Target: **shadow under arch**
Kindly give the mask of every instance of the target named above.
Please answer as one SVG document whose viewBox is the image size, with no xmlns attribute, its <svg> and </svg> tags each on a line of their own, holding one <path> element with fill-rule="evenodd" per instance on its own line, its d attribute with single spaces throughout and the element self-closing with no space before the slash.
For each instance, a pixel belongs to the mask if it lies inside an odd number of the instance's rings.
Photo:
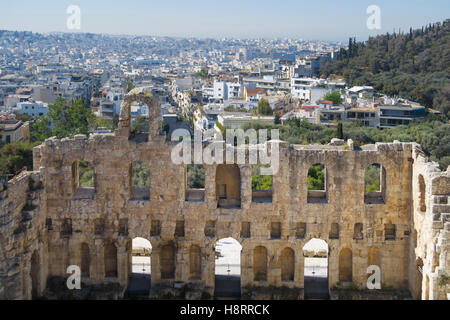
<svg viewBox="0 0 450 320">
<path fill-rule="evenodd" d="M 127 290 L 127 296 L 137 298 L 141 297 L 146 298 L 149 296 L 151 287 L 151 256 L 153 247 L 149 239 L 142 237 L 135 237 L 127 243 L 129 258 L 129 282 Z"/>
<path fill-rule="evenodd" d="M 241 298 L 241 262 L 242 246 L 240 242 L 234 238 L 229 237 L 227 238 L 221 238 L 215 242 L 215 287 L 214 296 L 217 298 Z"/>
<path fill-rule="evenodd" d="M 310 238 L 305 244 L 302 249 L 304 260 L 304 285 L 305 299 L 329 299 L 329 263 L 330 247 L 325 240 L 316 238 Z"/>
</svg>

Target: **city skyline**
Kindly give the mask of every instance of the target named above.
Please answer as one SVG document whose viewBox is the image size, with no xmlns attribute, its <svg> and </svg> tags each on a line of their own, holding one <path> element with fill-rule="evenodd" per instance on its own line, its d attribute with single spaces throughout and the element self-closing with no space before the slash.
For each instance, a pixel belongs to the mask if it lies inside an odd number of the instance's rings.
<svg viewBox="0 0 450 320">
<path fill-rule="evenodd" d="M 54 32 L 72 32 L 120 35 L 134 35 L 163 36 L 189 38 L 299 38 L 307 40 L 344 41 L 350 37 L 355 37 L 360 40 L 383 33 L 401 30 L 407 32 L 410 27 L 418 28 L 431 22 L 445 21 L 450 4 L 446 1 L 436 0 L 432 7 L 423 1 L 397 1 L 393 4 L 386 1 L 360 1 L 356 4 L 347 2 L 342 3 L 326 0 L 321 2 L 319 11 L 314 3 L 302 1 L 281 0 L 276 3 L 272 1 L 257 1 L 250 0 L 243 3 L 233 0 L 223 3 L 211 3 L 203 0 L 189 1 L 170 0 L 163 3 L 153 1 L 142 3 L 136 0 L 130 0 L 125 4 L 119 3 L 111 4 L 103 0 L 90 3 L 84 0 L 54 1 L 46 0 L 36 3 L 25 0 L 20 0 L 13 3 L 0 3 L 0 29 L 45 33 Z M 368 30 L 366 22 L 370 15 L 365 10 L 371 5 L 377 5 L 381 10 L 381 29 Z M 81 11 L 81 22 L 80 29 L 71 30 L 67 28 L 67 19 L 71 16 L 67 12 L 67 8 L 72 5 L 78 5 Z M 270 24 L 270 29 L 264 26 Z"/>
</svg>

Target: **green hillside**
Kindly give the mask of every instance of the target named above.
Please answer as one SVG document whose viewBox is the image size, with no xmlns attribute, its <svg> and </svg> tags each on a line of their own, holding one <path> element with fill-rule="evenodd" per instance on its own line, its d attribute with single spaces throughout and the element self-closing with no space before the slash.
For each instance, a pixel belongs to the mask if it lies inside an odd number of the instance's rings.
<svg viewBox="0 0 450 320">
<path fill-rule="evenodd" d="M 442 23 L 431 24 L 422 28 L 399 33 L 381 35 L 369 38 L 366 42 L 356 42 L 354 38 L 349 40 L 349 48 L 341 50 L 337 59 L 329 63 L 324 64 L 321 69 L 322 76 L 328 77 L 333 74 L 342 76 L 353 85 L 371 85 L 379 92 L 392 96 L 397 95 L 420 103 L 430 108 L 437 109 L 450 118 L 450 18 Z"/>
</svg>

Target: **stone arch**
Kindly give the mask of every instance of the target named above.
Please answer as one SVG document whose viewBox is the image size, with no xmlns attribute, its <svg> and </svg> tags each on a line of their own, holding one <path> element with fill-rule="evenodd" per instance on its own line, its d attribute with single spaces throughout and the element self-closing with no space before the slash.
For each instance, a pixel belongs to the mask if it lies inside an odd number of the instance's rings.
<svg viewBox="0 0 450 320">
<path fill-rule="evenodd" d="M 90 277 L 90 252 L 89 245 L 86 243 L 81 243 L 80 248 L 80 258 L 81 264 L 80 262 L 81 273 L 83 277 Z"/>
<path fill-rule="evenodd" d="M 164 245 L 161 247 L 160 254 L 160 261 L 161 279 L 169 280 L 175 278 L 175 255 L 176 253 L 175 246 L 171 243 Z"/>
<path fill-rule="evenodd" d="M 160 135 L 162 128 L 162 115 L 159 101 L 160 100 L 150 94 L 145 92 L 145 88 L 134 88 L 129 94 L 125 96 L 122 104 L 119 119 L 118 134 L 125 137 L 130 138 L 131 132 L 131 104 L 134 102 L 139 102 L 143 103 L 147 105 L 149 110 L 149 130 L 148 139 L 151 140 Z"/>
<path fill-rule="evenodd" d="M 322 163 L 316 163 L 311 165 L 308 169 L 307 178 L 307 192 L 308 190 L 307 199 L 308 203 L 322 203 L 327 202 L 327 170 L 326 166 Z"/>
<path fill-rule="evenodd" d="M 135 161 L 130 164 L 129 171 L 129 179 L 130 198 L 134 200 L 150 200 L 150 187 L 151 175 L 150 171 L 149 166 L 141 161 Z"/>
<path fill-rule="evenodd" d="M 364 199 L 366 204 L 370 204 L 385 203 L 386 197 L 386 171 L 383 165 L 379 163 L 373 163 L 366 167 L 364 175 Z"/>
<path fill-rule="evenodd" d="M 104 249 L 104 261 L 105 277 L 110 278 L 114 278 L 118 276 L 117 255 L 117 249 L 116 245 L 112 242 L 109 242 L 105 244 Z"/>
<path fill-rule="evenodd" d="M 258 246 L 254 248 L 253 259 L 253 265 L 254 281 L 267 281 L 267 272 L 268 256 L 266 247 L 262 246 Z"/>
<path fill-rule="evenodd" d="M 426 186 L 425 181 L 423 175 L 420 174 L 418 177 L 419 189 L 419 203 L 420 201 L 419 207 L 421 212 L 426 212 L 427 208 L 426 207 Z"/>
<path fill-rule="evenodd" d="M 281 253 L 280 261 L 281 267 L 281 280 L 284 281 L 294 281 L 295 271 L 295 255 L 294 250 L 290 249 L 292 248 L 286 247 Z"/>
<path fill-rule="evenodd" d="M 381 268 L 380 249 L 377 247 L 374 246 L 370 248 L 368 252 L 368 266 L 372 266 L 373 265 L 378 266 Z"/>
<path fill-rule="evenodd" d="M 205 194 L 206 172 L 205 167 L 200 164 L 187 164 L 185 172 L 185 188 L 186 186 L 185 199 L 187 201 L 204 201 Z"/>
<path fill-rule="evenodd" d="M 39 297 L 40 293 L 40 258 L 38 250 L 35 250 L 32 255 L 31 258 L 31 269 L 30 267 L 31 284 L 32 288 L 31 289 L 32 299 L 35 299 Z"/>
<path fill-rule="evenodd" d="M 202 260 L 201 257 L 201 249 L 200 247 L 196 245 L 192 245 L 190 248 L 189 253 L 189 278 L 192 279 L 201 279 Z"/>
<path fill-rule="evenodd" d="M 86 161 L 78 159 L 73 162 L 71 167 L 72 181 L 72 192 L 76 198 L 91 198 L 95 192 L 96 184 L 96 179 L 95 170 L 94 166 L 90 163 Z"/>
<path fill-rule="evenodd" d="M 376 266 L 380 268 L 380 270 L 382 270 L 380 253 L 380 249 L 378 247 L 372 246 L 368 251 L 367 266 Z M 368 273 L 367 276 L 368 279 L 372 273 Z"/>
<path fill-rule="evenodd" d="M 241 294 L 241 263 L 242 247 L 241 242 L 232 237 L 219 238 L 215 243 L 214 272 L 214 296 L 217 298 L 228 298 L 232 297 L 236 298 L 240 298 Z"/>
<path fill-rule="evenodd" d="M 352 253 L 351 249 L 347 248 L 344 248 L 340 251 L 339 256 L 339 281 L 342 282 L 352 282 Z"/>
<path fill-rule="evenodd" d="M 331 248 L 327 241 L 319 238 L 316 233 L 316 237 L 312 237 L 302 246 L 303 260 L 303 269 L 304 291 L 305 299 L 329 299 L 329 260 Z"/>
<path fill-rule="evenodd" d="M 252 169 L 251 181 L 252 185 L 252 202 L 259 203 L 268 203 L 272 202 L 273 198 L 273 175 L 264 175 L 265 171 L 269 170 L 270 166 L 268 165 L 264 165 L 258 164 L 260 165 L 254 165 Z"/>
<path fill-rule="evenodd" d="M 239 166 L 235 164 L 222 164 L 217 166 L 216 171 L 216 196 L 218 203 L 218 207 L 240 207 L 241 203 L 241 175 Z"/>
</svg>

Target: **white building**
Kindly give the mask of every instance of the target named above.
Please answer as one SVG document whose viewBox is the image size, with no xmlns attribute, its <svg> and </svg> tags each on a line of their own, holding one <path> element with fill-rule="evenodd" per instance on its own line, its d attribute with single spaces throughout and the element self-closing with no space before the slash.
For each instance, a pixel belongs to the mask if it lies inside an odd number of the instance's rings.
<svg viewBox="0 0 450 320">
<path fill-rule="evenodd" d="M 305 78 L 291 78 L 291 93 L 294 98 L 300 99 L 305 101 L 309 101 L 313 103 L 321 99 L 329 92 L 333 91 L 333 89 L 325 88 L 320 85 L 325 85 L 325 79 Z"/>
<path fill-rule="evenodd" d="M 113 90 L 106 92 L 106 96 L 104 100 L 100 102 L 99 113 L 100 116 L 103 117 L 110 119 L 113 119 L 114 115 L 118 115 L 120 114 L 120 110 L 121 104 L 123 100 L 124 94 L 120 93 L 117 93 Z"/>
<path fill-rule="evenodd" d="M 270 124 L 274 124 L 275 116 L 256 116 L 249 114 L 245 114 L 223 113 L 218 115 L 217 122 L 221 124 L 224 127 L 232 129 L 239 129 L 243 125 L 252 122 L 256 121 L 265 123 Z M 218 127 L 216 125 L 216 131 L 220 131 Z"/>
<path fill-rule="evenodd" d="M 318 124 L 320 121 L 319 114 L 320 116 L 319 110 L 319 106 L 308 105 L 304 105 L 304 106 L 296 108 L 281 117 L 281 123 L 284 125 L 288 119 L 295 118 L 302 120 L 305 120 L 312 124 Z"/>
<path fill-rule="evenodd" d="M 40 101 L 35 102 L 33 101 L 29 101 L 27 102 L 23 102 L 17 103 L 17 107 L 12 109 L 14 110 L 13 111 L 21 114 L 25 114 L 31 116 L 42 116 L 47 114 L 48 112 L 48 104 Z"/>
</svg>

